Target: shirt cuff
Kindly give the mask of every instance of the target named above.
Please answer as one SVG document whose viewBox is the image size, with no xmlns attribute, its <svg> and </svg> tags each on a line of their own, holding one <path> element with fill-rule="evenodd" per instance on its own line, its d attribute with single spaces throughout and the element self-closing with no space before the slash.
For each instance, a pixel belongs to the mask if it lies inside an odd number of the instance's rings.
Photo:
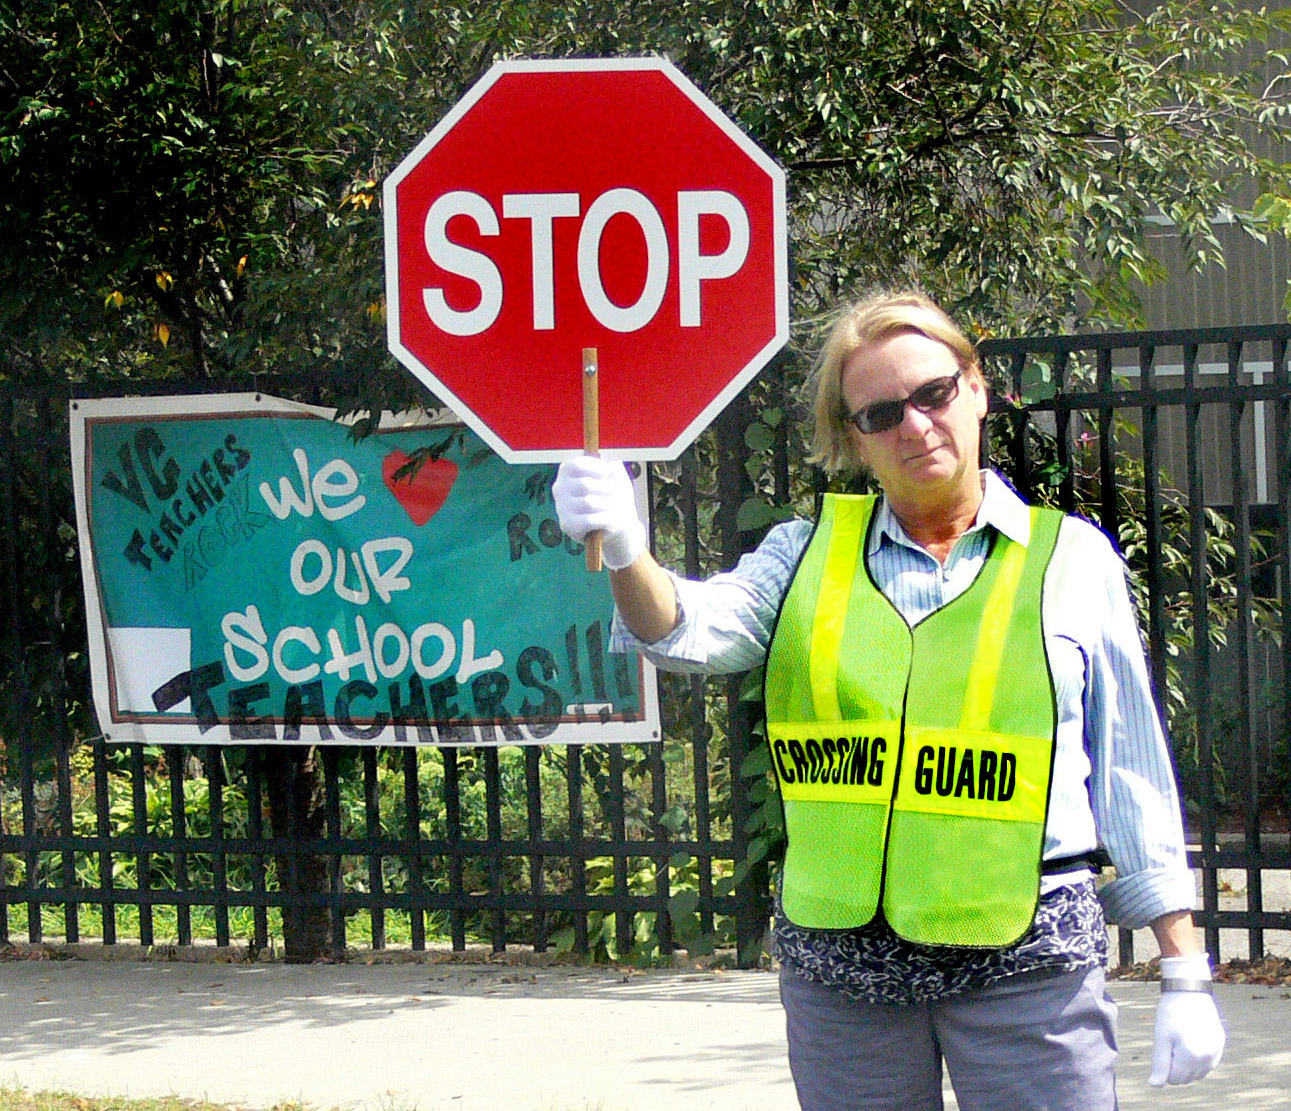
<svg viewBox="0 0 1291 1111">
<path fill-rule="evenodd" d="M 1104 885 L 1099 892 L 1105 915 L 1110 924 L 1130 929 L 1140 929 L 1166 914 L 1181 911 L 1190 911 L 1196 908 L 1196 887 L 1192 872 L 1176 868 L 1168 869 L 1152 869 L 1114 880 Z"/>
</svg>

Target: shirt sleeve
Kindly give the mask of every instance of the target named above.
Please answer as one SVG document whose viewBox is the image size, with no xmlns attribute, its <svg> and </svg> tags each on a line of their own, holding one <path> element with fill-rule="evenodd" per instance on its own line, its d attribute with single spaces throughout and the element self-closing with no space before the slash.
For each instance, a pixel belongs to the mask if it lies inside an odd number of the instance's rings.
<svg viewBox="0 0 1291 1111">
<path fill-rule="evenodd" d="M 734 569 L 701 581 L 689 580 L 668 572 L 675 586 L 679 613 L 678 625 L 666 636 L 648 645 L 636 637 L 615 611 L 609 648 L 615 652 L 637 652 L 665 671 L 714 674 L 748 670 L 762 662 L 784 594 L 813 529 L 809 521 L 793 521 L 774 527 L 755 551 L 742 556 Z"/>
<path fill-rule="evenodd" d="M 1086 522 L 1073 521 L 1082 560 L 1095 575 L 1085 603 L 1087 672 L 1084 702 L 1086 743 L 1091 766 L 1090 791 L 1096 830 L 1116 869 L 1117 877 L 1100 890 L 1106 916 L 1113 924 L 1140 929 L 1163 914 L 1195 908 L 1195 882 L 1189 870 L 1171 754 L 1153 696 L 1136 612 L 1128 591 L 1123 562 L 1102 533 Z"/>
</svg>

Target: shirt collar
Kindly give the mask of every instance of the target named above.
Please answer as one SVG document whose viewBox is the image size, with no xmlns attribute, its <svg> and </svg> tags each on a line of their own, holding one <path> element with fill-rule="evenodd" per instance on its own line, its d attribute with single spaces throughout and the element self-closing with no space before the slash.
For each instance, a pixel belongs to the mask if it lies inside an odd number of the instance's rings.
<svg viewBox="0 0 1291 1111">
<path fill-rule="evenodd" d="M 994 470 L 983 470 L 983 499 L 973 526 L 967 531 L 971 532 L 989 526 L 1025 547 L 1030 543 L 1031 521 L 1029 507 Z M 876 553 L 885 534 L 894 542 L 908 545 L 913 545 L 884 496 L 878 503 L 867 549 L 868 556 Z"/>
</svg>

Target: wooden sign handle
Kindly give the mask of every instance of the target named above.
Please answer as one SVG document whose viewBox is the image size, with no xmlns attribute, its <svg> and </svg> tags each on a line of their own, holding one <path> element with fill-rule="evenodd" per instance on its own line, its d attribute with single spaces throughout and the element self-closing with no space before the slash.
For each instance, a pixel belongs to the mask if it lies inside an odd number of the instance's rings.
<svg viewBox="0 0 1291 1111">
<path fill-rule="evenodd" d="M 583 348 L 582 355 L 583 408 L 584 451 L 588 455 L 599 456 L 599 368 L 597 348 Z M 600 532 L 592 532 L 585 539 L 585 565 L 588 572 L 598 572 L 602 570 L 601 536 Z"/>
</svg>

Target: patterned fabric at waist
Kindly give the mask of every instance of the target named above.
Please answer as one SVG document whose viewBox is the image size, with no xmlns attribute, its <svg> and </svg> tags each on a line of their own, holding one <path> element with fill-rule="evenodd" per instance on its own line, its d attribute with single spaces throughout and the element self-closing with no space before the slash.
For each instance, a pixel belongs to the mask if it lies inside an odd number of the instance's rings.
<svg viewBox="0 0 1291 1111">
<path fill-rule="evenodd" d="M 774 950 L 782 965 L 805 979 L 835 987 L 848 996 L 870 1003 L 922 1003 L 945 998 L 1013 975 L 1045 969 L 1068 970 L 1105 964 L 1108 948 L 1106 925 L 1092 879 L 1077 884 L 1061 885 L 1041 897 L 1034 922 L 1020 941 L 1002 950 L 918 947 L 897 937 L 885 921 L 877 920 L 855 930 L 835 931 L 808 929 L 790 923 L 777 903 Z"/>
</svg>

